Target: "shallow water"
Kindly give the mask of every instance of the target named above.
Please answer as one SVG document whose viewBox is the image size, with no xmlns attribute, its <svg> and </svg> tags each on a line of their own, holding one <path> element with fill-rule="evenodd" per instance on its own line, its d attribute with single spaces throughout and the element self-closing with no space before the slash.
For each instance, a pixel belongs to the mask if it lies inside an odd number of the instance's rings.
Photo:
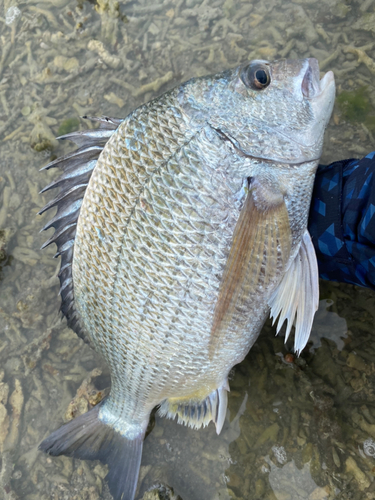
<svg viewBox="0 0 375 500">
<path fill-rule="evenodd" d="M 322 162 L 361 156 L 374 149 L 375 118 L 374 53 L 375 1 L 305 0 L 263 0 L 258 2 L 179 0 L 125 2 L 53 0 L 44 2 L 4 0 L 0 5 L 0 265 L 0 367 L 4 372 L 0 390 L 0 499 L 94 499 L 110 497 L 103 480 L 106 470 L 100 464 L 45 456 L 35 449 L 42 438 L 62 423 L 65 414 L 77 414 L 99 399 L 108 383 L 108 371 L 97 355 L 79 340 L 60 319 L 56 260 L 52 259 L 54 248 L 38 251 L 47 236 L 38 232 L 50 217 L 35 215 L 49 198 L 37 194 L 56 174 L 37 171 L 52 158 L 68 150 L 70 145 L 59 145 L 54 137 L 79 127 L 91 126 L 77 119 L 84 115 L 125 117 L 133 108 L 190 77 L 214 73 L 252 58 L 317 57 L 323 70 L 333 69 L 340 97 L 327 130 Z M 265 499 L 270 500 L 375 499 L 375 339 L 374 335 L 375 297 L 372 292 L 347 285 L 321 283 L 321 301 L 310 343 L 299 359 L 287 364 L 283 356 L 292 348 L 267 325 L 245 361 L 233 371 L 227 418 L 222 434 L 216 437 L 213 425 L 198 432 L 157 417 L 144 446 L 139 495 L 159 482 L 170 486 L 185 500 Z M 97 368 L 93 375 L 93 385 L 81 383 Z"/>
</svg>

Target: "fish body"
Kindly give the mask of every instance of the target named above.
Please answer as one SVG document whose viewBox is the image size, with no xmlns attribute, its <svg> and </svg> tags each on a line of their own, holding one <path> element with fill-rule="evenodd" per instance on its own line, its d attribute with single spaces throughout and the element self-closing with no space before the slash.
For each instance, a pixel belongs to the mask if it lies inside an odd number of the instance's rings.
<svg viewBox="0 0 375 500">
<path fill-rule="evenodd" d="M 54 224 L 57 245 L 62 256 L 62 308 L 70 326 L 106 359 L 111 371 L 111 393 L 102 404 L 53 433 L 40 447 L 49 453 L 100 459 L 110 465 L 108 480 L 114 498 L 134 499 L 143 441 L 151 410 L 159 404 L 159 412 L 196 428 L 213 421 L 219 433 L 226 415 L 229 370 L 247 355 L 269 314 L 279 318 L 278 328 L 288 319 L 288 333 L 296 320 L 296 351 L 300 351 L 307 341 L 318 300 L 316 259 L 306 227 L 314 177 L 321 152 L 324 130 L 331 114 L 334 98 L 334 81 L 331 71 L 320 82 L 317 60 L 254 61 L 213 76 L 191 80 L 135 110 L 121 122 L 102 119 L 99 130 L 67 135 L 82 147 L 76 153 L 57 162 L 65 171 L 61 179 L 49 187 L 60 187 Z"/>
</svg>

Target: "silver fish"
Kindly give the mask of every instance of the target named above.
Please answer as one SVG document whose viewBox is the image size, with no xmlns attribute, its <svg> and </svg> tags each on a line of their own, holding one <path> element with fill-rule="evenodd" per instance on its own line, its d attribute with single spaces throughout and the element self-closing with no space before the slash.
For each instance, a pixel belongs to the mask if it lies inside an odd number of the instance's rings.
<svg viewBox="0 0 375 500">
<path fill-rule="evenodd" d="M 318 301 L 318 274 L 315 254 L 306 226 L 315 173 L 322 148 L 324 130 L 332 113 L 335 91 L 333 72 L 328 72 L 321 81 L 316 59 L 270 61 L 256 60 L 213 76 L 193 79 L 142 106 L 122 120 L 102 118 L 98 129 L 70 134 L 62 138 L 75 141 L 80 149 L 46 166 L 63 168 L 63 175 L 45 189 L 60 188 L 59 194 L 42 211 L 57 205 L 57 214 L 45 228 L 55 227 L 55 234 L 45 245 L 56 242 L 61 260 L 60 278 L 63 312 L 72 328 L 105 358 L 110 367 L 112 383 L 110 394 L 101 404 L 52 433 L 39 447 L 49 454 L 101 460 L 109 465 L 108 484 L 115 499 L 134 500 L 144 437 L 152 409 L 159 405 L 159 413 L 198 429 L 213 420 L 218 434 L 223 426 L 227 408 L 228 374 L 233 366 L 242 361 L 256 340 L 268 315 L 278 319 L 278 330 L 287 319 L 287 337 L 295 321 L 295 349 L 299 353 L 307 342 Z"/>
</svg>

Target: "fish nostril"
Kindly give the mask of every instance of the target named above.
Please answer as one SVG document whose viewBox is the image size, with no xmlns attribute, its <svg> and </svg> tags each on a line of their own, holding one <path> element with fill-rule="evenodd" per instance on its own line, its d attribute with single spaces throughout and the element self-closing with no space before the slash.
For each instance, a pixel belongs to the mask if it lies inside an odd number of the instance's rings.
<svg viewBox="0 0 375 500">
<path fill-rule="evenodd" d="M 302 83 L 302 92 L 306 98 L 309 98 L 311 93 L 311 78 L 312 74 L 311 67 L 309 66 L 304 76 Z"/>
<path fill-rule="evenodd" d="M 305 73 L 304 77 L 302 81 L 301 89 L 303 94 L 306 98 L 310 99 L 317 95 L 320 91 L 319 79 L 319 68 L 317 60 L 313 58 L 308 59 L 309 65 Z"/>
<path fill-rule="evenodd" d="M 314 84 L 313 73 L 311 66 L 309 65 L 302 82 L 302 92 L 305 97 L 309 99 L 310 99 L 314 96 L 315 92 Z"/>
</svg>

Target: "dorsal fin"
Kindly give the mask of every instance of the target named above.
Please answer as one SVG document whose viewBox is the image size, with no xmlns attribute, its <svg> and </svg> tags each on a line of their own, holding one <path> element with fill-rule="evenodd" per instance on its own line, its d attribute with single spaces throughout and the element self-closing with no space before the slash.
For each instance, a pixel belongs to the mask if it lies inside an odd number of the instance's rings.
<svg viewBox="0 0 375 500">
<path fill-rule="evenodd" d="M 295 321 L 295 336 L 294 349 L 299 355 L 308 341 L 315 313 L 319 305 L 319 294 L 318 271 L 316 256 L 309 232 L 306 230 L 303 236 L 299 250 L 296 256 L 282 280 L 268 302 L 271 309 L 270 316 L 273 317 L 273 324 L 278 317 L 277 330 L 278 334 L 285 320 L 287 320 L 287 328 L 285 338 L 286 342 L 288 338 L 293 324 Z"/>
<path fill-rule="evenodd" d="M 72 264 L 76 229 L 83 197 L 98 158 L 106 143 L 122 121 L 121 119 L 82 117 L 90 120 L 99 122 L 99 128 L 90 130 L 71 133 L 57 138 L 71 140 L 79 146 L 77 150 L 53 161 L 41 169 L 60 168 L 63 172 L 56 180 L 44 188 L 42 192 L 52 189 L 59 189 L 55 198 L 39 211 L 39 215 L 57 205 L 57 211 L 53 218 L 43 227 L 42 231 L 54 226 L 55 232 L 51 238 L 44 243 L 43 248 L 54 242 L 58 247 L 55 257 L 61 255 L 61 266 L 59 274 L 61 299 L 62 297 L 61 311 L 67 319 L 68 326 L 86 341 L 75 309 L 72 270 Z"/>
</svg>

